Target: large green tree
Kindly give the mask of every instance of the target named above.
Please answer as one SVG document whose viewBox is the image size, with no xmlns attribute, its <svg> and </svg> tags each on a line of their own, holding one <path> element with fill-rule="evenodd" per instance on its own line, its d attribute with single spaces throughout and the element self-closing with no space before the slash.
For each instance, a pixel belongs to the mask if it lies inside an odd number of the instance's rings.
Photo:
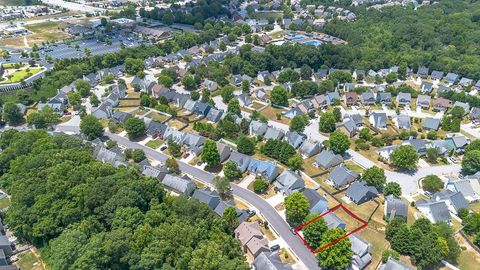
<svg viewBox="0 0 480 270">
<path fill-rule="evenodd" d="M 342 154 L 349 149 L 351 143 L 347 135 L 339 131 L 334 131 L 330 136 L 329 141 L 328 139 L 329 144 L 329 148 L 336 154 Z"/>
<path fill-rule="evenodd" d="M 299 115 L 295 115 L 291 120 L 289 129 L 291 130 L 289 131 L 295 131 L 300 132 L 300 133 L 304 131 L 307 124 L 308 124 L 308 120 L 305 116 Z"/>
<path fill-rule="evenodd" d="M 215 142 L 209 139 L 207 139 L 204 144 L 201 154 L 201 161 L 207 163 L 208 166 L 214 166 L 219 164 L 220 162 L 220 156 Z"/>
<path fill-rule="evenodd" d="M 326 113 L 321 114 L 319 121 L 319 129 L 321 132 L 330 133 L 335 131 L 336 127 L 336 118 L 334 114 L 330 112 L 324 112 Z"/>
<path fill-rule="evenodd" d="M 441 190 L 444 186 L 444 184 L 442 180 L 436 175 L 427 175 L 422 181 L 422 188 L 426 191 L 432 192 L 433 193 Z"/>
<path fill-rule="evenodd" d="M 270 99 L 273 105 L 284 106 L 288 106 L 288 93 L 284 87 L 282 86 L 274 86 L 270 94 Z"/>
<path fill-rule="evenodd" d="M 418 154 L 414 148 L 410 145 L 401 145 L 391 153 L 390 158 L 390 162 L 391 160 L 392 164 L 399 168 L 406 169 L 414 169 L 416 168 L 416 164 L 419 158 Z"/>
<path fill-rule="evenodd" d="M 285 198 L 286 219 L 289 224 L 295 227 L 301 224 L 304 220 L 308 214 L 310 206 L 308 200 L 303 194 L 304 193 L 296 192 Z"/>
<path fill-rule="evenodd" d="M 255 144 L 254 139 L 251 139 L 246 136 L 242 136 L 237 143 L 237 150 L 241 153 L 250 155 L 254 153 L 256 145 Z"/>
<path fill-rule="evenodd" d="M 383 186 L 384 186 L 386 182 L 386 178 L 385 173 L 383 169 L 377 166 L 373 166 L 365 170 L 363 174 L 362 173 L 362 178 L 367 184 L 375 187 L 379 190 L 383 190 Z"/>
<path fill-rule="evenodd" d="M 80 124 L 80 131 L 85 135 L 86 135 L 89 140 L 92 140 L 99 137 L 103 136 L 104 130 L 103 126 L 100 122 L 95 116 L 91 115 L 86 115 L 81 119 Z"/>
<path fill-rule="evenodd" d="M 470 175 L 480 171 L 480 150 L 471 150 L 466 153 L 465 153 L 464 157 L 462 161 L 462 173 L 466 175 Z"/>
<path fill-rule="evenodd" d="M 351 248 L 351 243 L 349 238 L 347 237 L 335 244 L 330 246 L 317 254 L 317 258 L 321 267 L 325 269 L 338 270 L 343 270 L 351 265 L 351 259 L 353 255 Z M 345 235 L 345 231 L 339 227 L 334 229 L 328 230 L 323 234 L 320 246 L 325 246 L 334 241 L 340 238 Z"/>
<path fill-rule="evenodd" d="M 24 122 L 24 118 L 22 113 L 19 107 L 14 103 L 10 102 L 5 104 L 4 103 L 2 117 L 8 124 L 13 126 L 18 125 Z"/>
<path fill-rule="evenodd" d="M 131 117 L 125 122 L 125 126 L 124 127 L 130 140 L 131 138 L 132 140 L 137 139 L 145 135 L 146 129 L 146 128 L 145 124 L 143 120 L 135 117 Z"/>
<path fill-rule="evenodd" d="M 312 220 L 316 218 L 318 219 L 314 221 L 306 226 L 302 229 L 304 238 L 310 247 L 315 250 L 321 247 L 320 245 L 321 245 L 322 238 L 325 233 L 328 229 L 327 225 L 324 219 L 322 218 L 318 218 L 318 215 L 314 213 L 310 213 L 305 219 L 304 224 L 305 224 L 312 221 Z"/>
</svg>

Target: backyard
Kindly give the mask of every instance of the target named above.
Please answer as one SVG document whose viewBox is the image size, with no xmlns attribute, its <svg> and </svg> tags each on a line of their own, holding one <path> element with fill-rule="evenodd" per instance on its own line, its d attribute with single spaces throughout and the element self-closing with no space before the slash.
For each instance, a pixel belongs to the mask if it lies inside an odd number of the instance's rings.
<svg viewBox="0 0 480 270">
<path fill-rule="evenodd" d="M 26 252 L 20 255 L 19 254 L 19 259 L 16 263 L 16 264 L 20 269 L 25 270 L 45 270 L 45 267 L 36 254 L 35 254 L 30 250 Z"/>
</svg>

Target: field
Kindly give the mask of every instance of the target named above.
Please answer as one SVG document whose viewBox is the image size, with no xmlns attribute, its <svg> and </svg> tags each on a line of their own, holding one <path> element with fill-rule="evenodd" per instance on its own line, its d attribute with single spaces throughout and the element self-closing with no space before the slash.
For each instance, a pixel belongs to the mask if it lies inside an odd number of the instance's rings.
<svg viewBox="0 0 480 270">
<path fill-rule="evenodd" d="M 10 74 L 12 76 L 11 77 L 6 79 L 6 80 L 0 82 L 0 84 L 16 83 L 21 81 L 22 79 L 26 79 L 30 77 L 35 74 L 39 73 L 42 69 L 43 68 L 30 68 L 28 72 L 27 73 L 27 69 L 21 69 L 14 72 Z"/>
<path fill-rule="evenodd" d="M 153 140 L 148 141 L 145 145 L 148 147 L 153 148 L 151 149 L 156 149 L 160 147 L 163 143 L 164 142 L 158 139 L 155 139 Z"/>
<path fill-rule="evenodd" d="M 290 124 L 290 119 L 289 119 L 282 114 L 286 111 L 285 110 L 274 108 L 270 106 L 268 106 L 268 107 L 260 111 L 261 115 L 263 115 L 268 118 L 267 119 L 282 123 L 288 125 Z M 277 118 L 277 114 L 278 112 L 281 116 L 281 118 L 279 121 Z"/>
<path fill-rule="evenodd" d="M 45 268 L 42 263 L 36 255 L 31 251 L 28 251 L 23 254 L 19 256 L 19 259 L 17 263 L 16 263 L 19 268 L 23 270 L 44 270 Z"/>
<path fill-rule="evenodd" d="M 25 25 L 25 28 L 31 32 L 32 34 L 22 37 L 4 38 L 0 39 L 0 45 L 5 46 L 20 48 L 31 47 L 35 43 L 39 45 L 43 42 L 63 40 L 64 39 L 70 37 L 70 35 L 62 30 L 66 28 L 66 26 L 63 22 L 50 22 L 45 22 L 39 23 L 37 24 Z"/>
</svg>

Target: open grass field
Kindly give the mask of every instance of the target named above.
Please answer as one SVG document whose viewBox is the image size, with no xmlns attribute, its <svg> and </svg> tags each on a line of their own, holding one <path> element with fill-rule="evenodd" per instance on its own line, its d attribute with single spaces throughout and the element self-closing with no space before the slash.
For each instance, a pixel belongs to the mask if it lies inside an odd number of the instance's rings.
<svg viewBox="0 0 480 270">
<path fill-rule="evenodd" d="M 41 68 L 30 68 L 27 72 L 27 69 L 21 69 L 14 72 L 10 74 L 10 77 L 2 81 L 0 81 L 0 84 L 16 83 L 28 78 L 38 73 L 43 69 Z"/>
<path fill-rule="evenodd" d="M 282 123 L 288 125 L 290 124 L 290 119 L 284 116 L 283 113 L 286 111 L 284 110 L 271 107 L 273 106 L 269 106 L 259 112 L 266 117 L 267 117 L 267 119 Z M 278 112 L 281 116 L 281 119 L 277 119 L 277 114 Z"/>
<path fill-rule="evenodd" d="M 32 251 L 28 251 L 19 256 L 19 259 L 16 264 L 20 269 L 25 270 L 45 270 L 45 268 L 39 258 Z"/>
<path fill-rule="evenodd" d="M 0 39 L 0 45 L 5 46 L 17 48 L 21 48 L 30 47 L 34 44 L 40 45 L 42 42 L 63 40 L 71 36 L 63 30 L 67 26 L 62 22 L 48 22 L 44 22 L 36 24 L 25 25 L 25 28 L 31 32 L 32 34 L 23 37 L 19 37 L 5 38 Z M 24 38 L 27 40 L 24 43 Z"/>
<path fill-rule="evenodd" d="M 153 148 L 151 149 L 156 149 L 160 147 L 163 143 L 163 141 L 158 139 L 156 139 L 148 141 L 145 145 L 148 147 Z"/>
</svg>

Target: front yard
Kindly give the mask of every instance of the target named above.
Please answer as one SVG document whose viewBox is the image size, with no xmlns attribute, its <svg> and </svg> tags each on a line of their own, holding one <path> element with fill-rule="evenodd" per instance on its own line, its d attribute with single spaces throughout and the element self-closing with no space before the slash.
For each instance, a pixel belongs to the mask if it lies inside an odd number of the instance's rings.
<svg viewBox="0 0 480 270">
<path fill-rule="evenodd" d="M 163 141 L 159 139 L 154 139 L 149 141 L 145 144 L 148 148 L 149 147 L 153 149 L 156 149 L 160 147 L 163 143 Z"/>
</svg>

